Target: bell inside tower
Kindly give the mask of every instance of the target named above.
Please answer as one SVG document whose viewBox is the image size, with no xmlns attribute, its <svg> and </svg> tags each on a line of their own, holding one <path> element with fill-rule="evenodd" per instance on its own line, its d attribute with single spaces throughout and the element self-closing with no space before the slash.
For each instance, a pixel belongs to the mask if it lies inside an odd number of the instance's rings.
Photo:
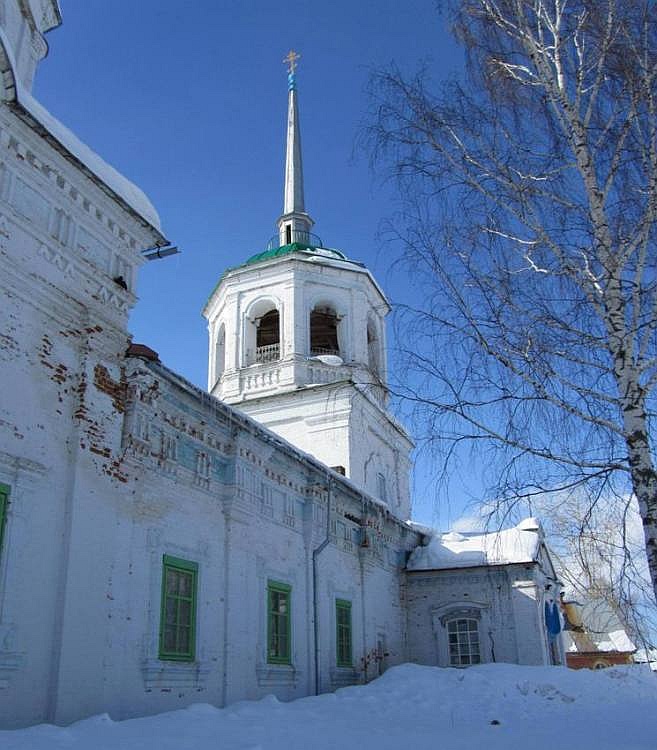
<svg viewBox="0 0 657 750">
<path fill-rule="evenodd" d="M 339 320 L 335 311 L 328 307 L 317 307 L 310 313 L 310 353 L 313 355 L 340 355 L 338 335 L 338 328 Z"/>
<path fill-rule="evenodd" d="M 263 363 L 279 360 L 280 356 L 280 317 L 278 309 L 273 309 L 264 314 L 257 322 L 256 341 L 256 362 Z"/>
</svg>

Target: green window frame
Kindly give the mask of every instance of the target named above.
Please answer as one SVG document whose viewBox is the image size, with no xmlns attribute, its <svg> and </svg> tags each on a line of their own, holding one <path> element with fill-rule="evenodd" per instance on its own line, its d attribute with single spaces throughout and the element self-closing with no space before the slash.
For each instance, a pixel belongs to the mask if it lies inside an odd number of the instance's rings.
<svg viewBox="0 0 657 750">
<path fill-rule="evenodd" d="M 3 534 L 6 520 L 8 503 L 9 503 L 10 487 L 7 485 L 0 483 L 0 553 L 2 550 L 3 538 Z"/>
<path fill-rule="evenodd" d="M 352 605 L 350 601 L 341 599 L 336 599 L 335 605 L 336 617 L 336 659 L 338 667 L 353 667 L 352 650 Z"/>
<path fill-rule="evenodd" d="M 284 583 L 269 580 L 267 588 L 267 662 L 275 664 L 291 664 L 291 586 Z"/>
<path fill-rule="evenodd" d="M 164 554 L 162 569 L 162 585 L 159 642 L 159 658 L 163 660 L 184 661 L 195 661 L 196 617 L 198 569 L 197 563 Z"/>
</svg>

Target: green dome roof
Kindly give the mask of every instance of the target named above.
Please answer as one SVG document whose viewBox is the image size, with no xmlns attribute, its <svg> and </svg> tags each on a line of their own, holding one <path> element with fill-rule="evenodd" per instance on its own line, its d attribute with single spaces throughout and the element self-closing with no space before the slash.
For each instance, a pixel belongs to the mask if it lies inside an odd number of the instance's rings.
<svg viewBox="0 0 657 750">
<path fill-rule="evenodd" d="M 295 242 L 278 247 L 270 249 L 256 254 L 247 259 L 242 265 L 242 267 L 254 264 L 297 252 L 302 252 L 339 260 L 348 260 L 346 256 L 340 251 L 333 249 L 314 246 L 299 242 Z"/>
<path fill-rule="evenodd" d="M 230 273 L 239 269 L 298 252 L 313 256 L 322 257 L 329 259 L 344 261 L 359 267 L 364 267 L 363 263 L 351 260 L 343 253 L 339 250 L 306 244 L 301 242 L 295 242 L 278 247 L 267 249 L 268 250 L 253 255 L 240 265 L 226 268 L 217 282 L 206 303 L 207 305 L 214 294 L 225 277 Z"/>
</svg>

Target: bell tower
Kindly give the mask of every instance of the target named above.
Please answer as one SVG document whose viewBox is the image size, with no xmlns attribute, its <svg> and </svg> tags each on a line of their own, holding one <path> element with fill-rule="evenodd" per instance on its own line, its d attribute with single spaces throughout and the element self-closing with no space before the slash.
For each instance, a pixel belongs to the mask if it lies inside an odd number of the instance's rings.
<svg viewBox="0 0 657 750">
<path fill-rule="evenodd" d="M 291 51 L 285 59 L 288 66 L 288 108 L 283 212 L 277 222 L 278 231 L 264 250 L 248 258 L 242 265 L 224 272 L 203 310 L 209 333 L 208 392 L 240 409 L 300 449 L 350 478 L 359 488 L 385 502 L 396 515 L 405 519 L 410 515 L 409 474 L 412 444 L 407 434 L 387 410 L 385 318 L 391 308 L 380 286 L 362 263 L 350 259 L 341 251 L 326 247 L 320 238 L 310 231 L 314 223 L 305 209 L 296 70 L 299 55 Z"/>
</svg>

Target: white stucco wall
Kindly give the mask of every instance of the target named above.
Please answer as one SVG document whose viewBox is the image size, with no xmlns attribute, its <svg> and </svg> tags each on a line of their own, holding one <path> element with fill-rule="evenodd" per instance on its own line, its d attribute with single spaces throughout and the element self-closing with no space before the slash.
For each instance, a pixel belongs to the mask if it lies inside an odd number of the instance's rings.
<svg viewBox="0 0 657 750">
<path fill-rule="evenodd" d="M 430 628 L 415 573 L 408 580 L 402 568 L 407 554 L 420 537 L 398 520 L 408 515 L 408 441 L 384 412 L 384 404 L 360 389 L 367 356 L 366 322 L 381 295 L 366 272 L 303 264 L 299 294 L 291 300 L 289 279 L 276 276 L 277 296 L 302 315 L 283 312 L 284 341 L 304 341 L 303 321 L 324 284 L 344 312 L 346 370 L 310 360 L 292 344 L 278 381 L 238 367 L 240 309 L 255 298 L 260 271 L 241 289 L 226 295 L 226 361 L 236 399 L 255 408 L 263 393 L 279 393 L 267 406 L 281 434 L 330 465 L 345 465 L 366 493 L 155 362 L 127 355 L 127 317 L 133 304 L 140 251 L 163 241 L 162 235 L 106 187 L 45 140 L 31 121 L 4 103 L 0 105 L 0 360 L 5 398 L 0 402 L 0 483 L 11 488 L 0 555 L 0 726 L 11 727 L 46 721 L 65 723 L 102 711 L 116 719 L 178 708 L 203 700 L 218 705 L 272 693 L 285 700 L 315 692 L 313 553 L 325 540 L 328 508 L 328 543 L 317 557 L 319 686 L 322 691 L 368 679 L 411 654 L 421 662 Z M 198 564 L 196 652 L 190 663 L 158 657 L 164 554 Z M 266 661 L 266 590 L 269 579 L 291 586 L 292 664 L 275 666 Z M 352 603 L 353 665 L 348 669 L 336 665 L 335 598 Z M 520 577 L 499 610 L 530 628 L 534 605 Z M 366 496 L 377 493 L 376 474 L 386 475 L 392 514 Z M 425 593 L 438 603 L 445 598 L 437 577 Z M 210 326 L 225 313 L 216 299 Z M 481 575 L 476 596 L 490 596 Z M 531 643 L 526 654 L 516 647 L 518 659 L 531 659 Z M 121 275 L 128 289 L 112 280 Z M 328 452 L 314 452 L 319 441 Z"/>
<path fill-rule="evenodd" d="M 15 0 L 0 0 L 0 35 L 2 42 L 10 51 L 15 73 L 22 85 L 29 91 L 32 85 L 37 66 L 47 53 L 48 47 L 43 34 L 60 24 L 58 7 L 54 0 L 30 0 L 21 4 Z"/>
<path fill-rule="evenodd" d="M 114 275 L 122 274 L 132 288 L 141 248 L 154 244 L 152 232 L 125 210 L 5 106 L 0 104 L 0 281 L 3 303 L 0 307 L 0 354 L 4 397 L 0 406 L 0 481 L 11 489 L 0 562 L 0 722 L 17 724 L 54 717 L 69 653 L 90 667 L 99 665 L 97 653 L 86 647 L 86 635 L 100 624 L 104 610 L 93 605 L 102 596 L 93 575 L 72 585 L 71 570 L 103 570 L 103 581 L 107 578 L 115 523 L 113 512 L 103 501 L 115 481 L 109 456 L 120 446 L 122 416 L 116 405 L 121 376 L 120 363 L 127 344 L 126 320 L 136 297 L 113 282 Z M 79 710 L 83 710 L 87 694 L 94 696 L 103 687 L 97 673 L 81 684 Z M 84 604 L 89 614 L 81 621 L 77 612 Z M 93 507 L 94 524 L 89 524 L 89 507 Z"/>
<path fill-rule="evenodd" d="M 310 354 L 309 320 L 311 311 L 318 305 L 331 307 L 339 317 L 338 334 L 341 357 L 356 382 L 371 383 L 372 377 L 368 370 L 367 320 L 376 331 L 382 382 L 386 381 L 384 317 L 389 310 L 388 304 L 367 270 L 359 265 L 302 253 L 295 253 L 227 271 L 213 292 L 204 310 L 208 323 L 209 340 L 208 357 L 208 389 L 217 396 L 232 403 L 262 395 L 262 389 L 256 392 L 246 388 L 242 371 L 252 360 L 252 341 L 248 333 L 254 316 L 250 313 L 262 301 L 279 311 L 281 335 L 281 364 L 297 361 L 292 380 L 287 380 L 290 371 L 287 367 L 278 383 L 280 390 L 310 383 L 308 370 L 314 363 L 306 361 Z M 220 383 L 215 360 L 216 339 L 221 324 L 226 330 L 225 367 Z"/>
<path fill-rule="evenodd" d="M 390 308 L 370 274 L 359 265 L 307 253 L 295 253 L 231 270 L 223 277 L 205 308 L 209 333 L 209 391 L 232 404 L 329 466 L 343 467 L 348 477 L 369 494 L 378 498 L 383 493 L 391 510 L 403 519 L 410 517 L 409 481 L 411 441 L 387 410 L 385 387 L 386 378 L 384 318 Z M 309 314 L 317 305 L 332 308 L 339 318 L 338 335 L 342 364 L 310 356 Z M 277 308 L 280 318 L 280 358 L 268 363 L 252 364 L 256 319 L 267 308 Z M 217 341 L 222 331 L 224 370 L 217 363 Z M 368 325 L 373 339 L 368 348 Z M 378 373 L 369 368 L 376 361 Z"/>
<path fill-rule="evenodd" d="M 321 466 L 307 462 L 250 423 L 156 365 L 104 355 L 106 373 L 99 373 L 95 347 L 85 370 L 89 379 L 81 402 L 79 382 L 67 411 L 51 426 L 63 435 L 66 427 L 75 437 L 58 443 L 47 427 L 40 446 L 51 462 L 38 468 L 28 497 L 25 483 L 5 474 L 0 480 L 12 484 L 12 500 L 1 571 L 7 576 L 1 598 L 13 624 L 10 660 L 18 656 L 0 712 L 0 724 L 12 726 L 46 720 L 62 723 L 105 710 L 117 718 L 171 709 L 201 700 L 219 704 L 273 693 L 284 700 L 315 692 L 312 598 L 312 551 L 322 542 L 326 527 L 327 473 Z M 378 672 L 377 641 L 384 643 L 387 665 L 404 660 L 405 622 L 401 608 L 403 552 L 417 543 L 416 535 L 332 477 L 330 542 L 318 559 L 320 687 L 323 691 L 372 677 Z M 193 663 L 168 662 L 158 659 L 162 564 L 165 553 L 198 563 L 197 653 Z M 272 666 L 266 660 L 266 588 L 269 578 L 292 586 L 292 666 Z M 353 621 L 353 670 L 336 667 L 335 597 L 351 600 Z M 38 369 L 28 366 L 25 374 L 36 380 L 33 392 L 46 396 L 49 389 Z M 75 372 L 76 362 L 63 356 L 69 338 L 64 335 L 61 352 L 56 346 L 49 356 Z M 13 451 L 17 465 L 27 465 L 23 437 Z M 361 547 L 361 523 L 367 530 L 367 546 Z M 62 411 L 58 395 L 51 393 L 53 408 Z M 48 405 L 43 403 L 33 409 L 48 416 Z M 66 460 L 75 439 L 74 459 Z M 21 537 L 21 526 L 32 547 Z M 52 324 L 44 319 L 36 328 Z"/>
<path fill-rule="evenodd" d="M 0 413 L 0 481 L 11 490 L 0 561 L 0 725 L 15 726 L 42 721 L 68 722 L 104 710 L 117 717 L 161 711 L 204 699 L 217 704 L 274 693 L 284 700 L 315 691 L 312 601 L 312 550 L 322 541 L 326 524 L 326 471 L 271 443 L 255 426 L 241 426 L 239 418 L 163 370 L 153 374 L 140 359 L 125 359 L 128 313 L 133 303 L 140 249 L 161 239 L 3 105 L 0 109 L 0 142 L 6 147 L 0 167 L 0 258 L 3 293 L 1 353 L 5 394 Z M 403 659 L 405 622 L 400 607 L 404 550 L 415 545 L 415 535 L 333 477 L 331 539 L 318 560 L 320 687 L 324 690 L 374 676 L 381 660 L 372 656 L 381 640 L 391 664 Z M 158 659 L 162 558 L 166 553 L 199 564 L 196 660 L 189 664 Z M 269 578 L 292 585 L 293 666 L 276 668 L 266 662 L 266 585 Z M 352 600 L 354 669 L 336 668 L 335 597 Z M 360 523 L 368 527 L 368 546 L 360 547 Z M 128 282 L 127 291 L 112 280 L 119 274 Z"/>
<path fill-rule="evenodd" d="M 421 664 L 441 666 L 450 666 L 445 620 L 459 612 L 473 612 L 479 618 L 479 634 L 482 662 L 492 661 L 535 665 L 552 664 L 545 627 L 543 610 L 546 583 L 554 591 L 554 579 L 546 576 L 536 563 L 456 569 L 449 570 L 407 572 L 409 660 Z"/>
</svg>

